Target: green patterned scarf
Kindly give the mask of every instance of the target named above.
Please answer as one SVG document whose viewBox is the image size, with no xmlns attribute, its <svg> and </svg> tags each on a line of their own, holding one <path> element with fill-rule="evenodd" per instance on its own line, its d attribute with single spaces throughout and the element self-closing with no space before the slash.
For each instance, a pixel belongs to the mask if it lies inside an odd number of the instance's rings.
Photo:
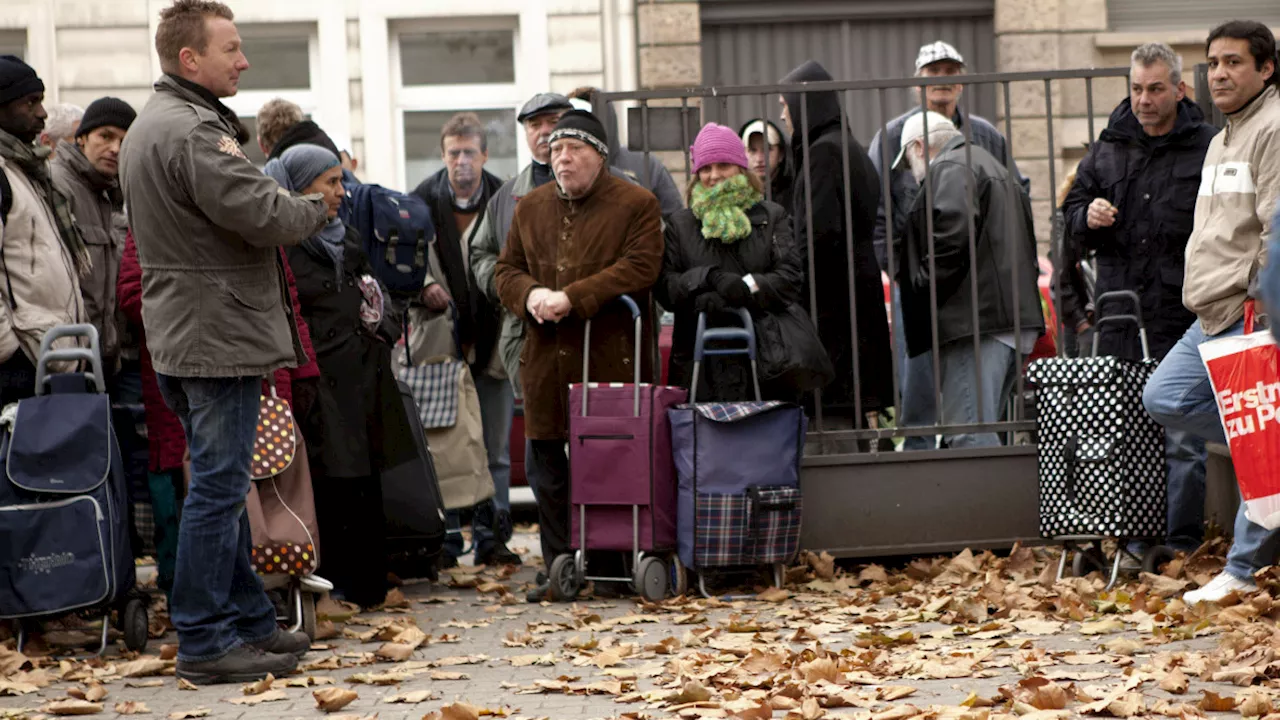
<svg viewBox="0 0 1280 720">
<path fill-rule="evenodd" d="M 80 277 L 86 276 L 92 265 L 83 237 L 75 224 L 69 201 L 53 187 L 47 160 L 52 151 L 48 148 L 23 142 L 7 132 L 0 130 L 0 156 L 20 169 L 49 203 L 62 241 L 74 263 Z"/>
<path fill-rule="evenodd" d="M 751 224 L 746 215 L 747 210 L 760 202 L 764 198 L 750 183 L 744 172 L 709 188 L 699 182 L 693 187 L 690 209 L 702 224 L 702 235 L 707 238 L 717 238 L 727 245 L 749 236 L 751 232 Z"/>
</svg>

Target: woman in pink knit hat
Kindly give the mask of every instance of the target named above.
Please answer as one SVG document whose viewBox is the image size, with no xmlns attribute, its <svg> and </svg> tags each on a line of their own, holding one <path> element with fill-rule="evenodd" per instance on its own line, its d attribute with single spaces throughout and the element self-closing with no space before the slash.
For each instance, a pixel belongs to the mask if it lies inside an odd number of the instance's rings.
<svg viewBox="0 0 1280 720">
<path fill-rule="evenodd" d="M 698 313 L 706 312 L 709 326 L 740 324 L 735 309 L 745 306 L 757 317 L 770 312 L 781 313 L 800 299 L 803 275 L 787 211 L 776 203 L 765 201 L 760 179 L 748 171 L 748 159 L 741 139 L 733 129 L 711 122 L 700 131 L 691 149 L 693 176 L 686 191 L 687 207 L 671 215 L 666 226 L 664 264 L 654 293 L 660 304 L 675 315 L 668 382 L 688 388 L 692 379 L 693 353 Z M 697 401 L 733 401 L 755 399 L 750 367 L 741 357 L 726 356 L 703 363 Z M 797 400 L 798 389 L 762 382 L 767 399 Z"/>
</svg>

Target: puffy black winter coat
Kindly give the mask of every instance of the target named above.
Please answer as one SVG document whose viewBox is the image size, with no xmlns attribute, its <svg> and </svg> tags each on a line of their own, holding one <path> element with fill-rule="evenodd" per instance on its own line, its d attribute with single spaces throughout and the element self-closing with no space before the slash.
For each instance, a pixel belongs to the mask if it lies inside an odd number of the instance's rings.
<svg viewBox="0 0 1280 720">
<path fill-rule="evenodd" d="M 313 345 L 321 373 L 318 396 L 308 416 L 300 419 L 313 474 L 328 477 L 368 477 L 412 459 L 417 452 L 391 365 L 391 346 L 401 333 L 395 317 L 385 316 L 376 336 L 365 329 L 359 315 L 363 296 L 357 284 L 360 276 L 373 274 L 358 233 L 348 227 L 344 245 L 343 267 L 339 278 L 330 255 L 306 242 L 288 249 L 289 263 L 294 275 L 302 313 L 311 331 Z"/>
<path fill-rule="evenodd" d="M 703 237 L 700 223 L 691 210 L 684 209 L 672 214 L 665 230 L 665 246 L 662 270 L 654 294 L 661 305 L 675 315 L 668 381 L 673 385 L 688 388 L 691 382 L 698 312 L 694 304 L 701 293 L 714 290 L 708 280 L 709 272 L 715 268 L 741 275 L 750 274 L 759 287 L 747 308 L 757 317 L 764 311 L 780 311 L 799 300 L 803 281 L 800 259 L 792 238 L 791 225 L 785 210 L 774 202 L 762 201 L 746 212 L 753 226 L 751 235 L 731 244 Z M 749 364 L 735 356 L 715 356 L 704 362 L 697 397 L 698 401 L 733 401 L 755 399 Z M 796 401 L 800 393 L 788 388 L 761 386 L 766 399 Z M 737 316 L 708 318 L 708 326 L 740 325 Z"/>
<path fill-rule="evenodd" d="M 812 210 L 812 237 L 814 276 L 807 281 L 816 283 L 818 332 L 835 368 L 836 379 L 823 390 L 823 407 L 851 413 L 854 408 L 852 309 L 857 304 L 858 350 L 862 411 L 878 410 L 893 405 L 892 360 L 881 270 L 873 248 L 876 215 L 880 200 L 880 179 L 866 151 L 851 133 L 841 138 L 841 106 L 836 92 L 809 92 L 807 98 L 809 174 L 804 176 L 805 135 L 801 130 L 802 115 L 799 94 L 784 95 L 795 129 L 792 140 L 794 166 L 797 170 L 791 212 L 802 269 L 808 274 L 808 213 Z M 833 79 L 821 66 L 811 60 L 783 78 L 783 83 L 826 81 Z M 849 267 L 850 241 L 846 231 L 846 202 L 852 223 L 853 287 L 851 293 Z M 847 187 L 843 178 L 846 141 L 850 181 Z M 807 284 L 802 295 L 805 307 L 810 304 Z"/>
<path fill-rule="evenodd" d="M 1116 290 L 1132 290 L 1140 295 L 1152 355 L 1162 359 L 1196 319 L 1182 304 L 1186 244 L 1193 228 L 1194 214 L 1203 163 L 1209 145 L 1218 129 L 1204 122 L 1199 106 L 1187 99 L 1182 100 L 1173 132 L 1155 139 L 1146 135 L 1126 99 L 1114 109 L 1107 127 L 1078 167 L 1077 178 L 1063 206 L 1067 231 L 1096 252 L 1096 296 Z M 1105 324 L 1100 330 L 1099 353 L 1135 359 L 1142 356 L 1135 327 Z M 1101 196 L 1118 209 L 1115 226 L 1091 231 L 1087 223 L 1088 205 Z M 1096 317 L 1133 312 L 1129 303 L 1111 303 L 1095 309 Z"/>
</svg>

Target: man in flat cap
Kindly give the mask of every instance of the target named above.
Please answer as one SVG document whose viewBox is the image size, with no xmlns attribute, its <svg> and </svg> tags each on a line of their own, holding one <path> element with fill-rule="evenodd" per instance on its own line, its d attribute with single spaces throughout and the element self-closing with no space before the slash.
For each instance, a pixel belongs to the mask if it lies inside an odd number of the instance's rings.
<svg viewBox="0 0 1280 720">
<path fill-rule="evenodd" d="M 0 300 L 10 311 L 0 315 L 0 406 L 35 394 L 35 364 L 44 334 L 56 325 L 87 322 L 79 281 L 90 269 L 91 261 L 67 200 L 54 186 L 46 160 L 52 151 L 49 147 L 33 145 L 45 126 L 44 85 L 34 69 L 13 55 L 0 55 L 0 245 L 5 251 L 0 267 Z M 71 339 L 63 339 L 57 346 L 67 346 Z"/>
<path fill-rule="evenodd" d="M 592 319 L 590 370 L 592 382 L 632 382 L 635 370 L 634 323 L 631 313 L 617 298 L 626 293 L 641 307 L 644 329 L 641 341 L 648 344 L 653 336 L 650 289 L 658 277 L 663 251 L 661 211 L 656 197 L 644 188 L 608 172 L 608 139 L 601 122 L 589 112 L 574 110 L 563 115 L 548 138 L 555 182 L 532 191 L 517 205 L 506 245 L 495 267 L 495 284 L 503 306 L 526 323 L 527 334 L 519 368 L 525 399 L 526 434 L 531 452 L 525 462 L 535 475 L 543 558 L 548 567 L 557 555 L 569 552 L 569 468 L 566 450 L 569 384 L 587 380 L 582 375 L 585 322 Z M 652 348 L 640 348 L 641 377 L 652 378 Z M 529 597 L 532 602 L 545 598 L 549 585 L 543 581 Z"/>
</svg>

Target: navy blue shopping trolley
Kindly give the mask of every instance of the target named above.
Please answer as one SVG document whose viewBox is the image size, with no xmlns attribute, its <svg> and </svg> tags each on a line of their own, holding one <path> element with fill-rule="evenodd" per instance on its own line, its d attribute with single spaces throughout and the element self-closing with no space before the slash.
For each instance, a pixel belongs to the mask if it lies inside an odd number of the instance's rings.
<svg viewBox="0 0 1280 720">
<path fill-rule="evenodd" d="M 96 329 L 88 324 L 53 327 L 44 337 L 36 370 L 36 395 L 5 408 L 0 415 L 0 452 L 4 457 L 5 475 L 0 481 L 0 619 L 19 620 L 19 650 L 36 622 L 76 611 L 103 611 L 101 653 L 107 648 L 111 614 L 115 611 L 128 649 L 143 651 L 148 637 L 147 601 L 135 591 L 136 575 L 130 543 L 127 484 L 114 431 Z M 51 362 L 86 364 L 91 372 L 50 373 Z M 51 348 L 56 340 L 69 337 L 89 339 L 89 347 Z"/>
</svg>

